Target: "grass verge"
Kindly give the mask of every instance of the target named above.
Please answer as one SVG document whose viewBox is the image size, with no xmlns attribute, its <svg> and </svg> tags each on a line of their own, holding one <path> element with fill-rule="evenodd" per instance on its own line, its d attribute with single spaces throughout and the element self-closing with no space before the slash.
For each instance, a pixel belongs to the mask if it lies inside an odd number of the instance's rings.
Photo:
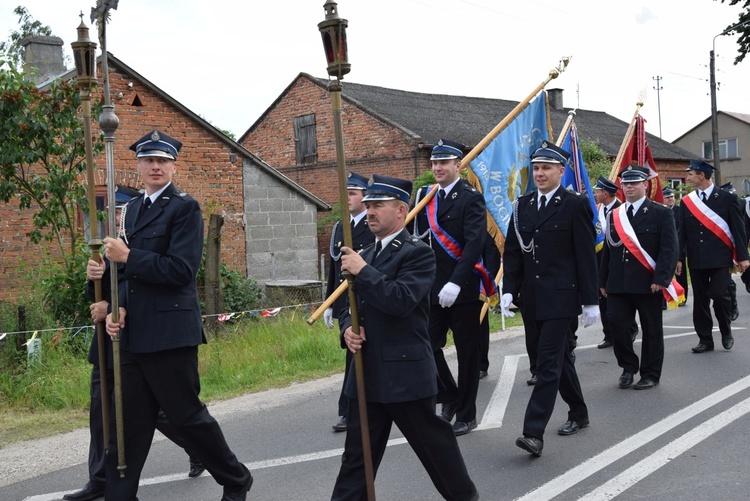
<svg viewBox="0 0 750 501">
<path fill-rule="evenodd" d="M 292 383 L 313 380 L 344 371 L 344 353 L 340 347 L 337 328 L 329 331 L 321 320 L 310 326 L 305 322 L 306 312 L 300 310 L 284 310 L 276 317 L 243 319 L 226 326 L 199 349 L 199 370 L 201 374 L 201 398 L 208 401 L 225 399 L 248 393 L 287 386 Z M 86 359 L 85 339 L 61 339 L 59 335 L 42 334 L 42 357 L 40 363 L 0 374 L 0 447 L 14 442 L 44 437 L 88 426 L 89 380 L 91 366 Z M 502 328 L 500 315 L 490 311 L 490 325 L 492 333 Z M 506 320 L 506 328 L 521 324 L 520 315 Z"/>
</svg>

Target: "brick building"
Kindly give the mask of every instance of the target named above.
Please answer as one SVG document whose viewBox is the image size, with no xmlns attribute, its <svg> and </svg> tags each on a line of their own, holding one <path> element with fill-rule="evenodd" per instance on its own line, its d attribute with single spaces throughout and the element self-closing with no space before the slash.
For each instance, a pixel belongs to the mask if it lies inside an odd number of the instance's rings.
<svg viewBox="0 0 750 501">
<path fill-rule="evenodd" d="M 120 124 L 115 134 L 115 163 L 117 183 L 137 189 L 141 188 L 134 155 L 129 146 L 151 129 L 159 129 L 183 142 L 173 183 L 199 201 L 203 209 L 206 225 L 212 212 L 224 215 L 221 259 L 231 268 L 244 273 L 261 283 L 273 279 L 314 280 L 318 279 L 317 238 L 317 212 L 331 210 L 326 203 L 286 177 L 171 97 L 117 58 L 109 54 L 110 94 Z M 18 300 L 24 292 L 21 263 L 33 261 L 34 251 L 29 248 L 28 232 L 31 228 L 31 211 L 19 211 L 17 201 L 0 208 L 0 300 Z M 96 160 L 97 195 L 105 196 L 106 162 L 103 152 Z M 74 69 L 57 77 L 64 79 L 73 78 Z M 96 135 L 101 130 L 95 122 L 91 128 Z M 99 68 L 99 83 L 103 79 Z M 43 89 L 49 82 L 39 85 Z"/>
<path fill-rule="evenodd" d="M 514 101 L 419 93 L 358 84 L 344 81 L 342 93 L 342 116 L 347 169 L 368 176 L 375 173 L 413 179 L 430 169 L 429 157 L 432 146 L 440 138 L 456 140 L 471 148 L 480 142 L 518 103 Z M 338 200 L 335 146 L 331 100 L 327 88 L 327 81 L 301 72 L 251 127 L 237 141 L 299 184 L 330 204 Z M 612 160 L 616 157 L 629 124 L 600 111 L 577 110 L 575 119 L 581 139 L 594 141 Z M 662 182 L 684 175 L 684 169 L 694 155 L 655 136 L 647 134 Z M 549 94 L 551 124 L 555 135 L 560 132 L 571 109 L 563 107 L 562 89 L 550 89 Z M 320 253 L 328 253 L 329 225 L 319 239 Z"/>
</svg>

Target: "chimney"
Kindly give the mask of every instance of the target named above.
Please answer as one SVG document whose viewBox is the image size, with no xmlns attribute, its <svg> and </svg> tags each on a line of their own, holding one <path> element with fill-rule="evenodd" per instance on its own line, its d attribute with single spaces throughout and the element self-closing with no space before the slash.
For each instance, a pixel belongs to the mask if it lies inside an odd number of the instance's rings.
<svg viewBox="0 0 750 501">
<path fill-rule="evenodd" d="M 20 42 L 24 49 L 24 63 L 23 70 L 27 79 L 32 81 L 37 85 L 66 72 L 67 69 L 63 61 L 63 51 L 62 53 L 63 41 L 61 38 L 52 36 L 27 36 Z"/>
<path fill-rule="evenodd" d="M 556 110 L 564 110 L 563 101 L 563 89 L 557 88 L 548 90 L 548 97 L 550 108 Z"/>
</svg>

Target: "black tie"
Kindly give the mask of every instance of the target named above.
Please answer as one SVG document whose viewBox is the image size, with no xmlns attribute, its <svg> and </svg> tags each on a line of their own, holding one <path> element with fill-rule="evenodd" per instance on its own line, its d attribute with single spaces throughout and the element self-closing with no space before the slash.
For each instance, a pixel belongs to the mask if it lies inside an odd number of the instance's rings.
<svg viewBox="0 0 750 501">
<path fill-rule="evenodd" d="M 707 201 L 707 197 L 705 191 L 701 193 L 702 201 L 705 203 Z"/>
<path fill-rule="evenodd" d="M 546 200 L 547 200 L 545 195 L 542 195 L 540 199 L 540 203 L 539 212 L 541 212 L 545 209 L 546 205 Z"/>
<path fill-rule="evenodd" d="M 380 240 L 379 239 L 376 243 L 375 250 L 373 256 L 373 261 L 375 260 L 381 251 L 382 249 L 382 244 Z"/>
<path fill-rule="evenodd" d="M 150 206 L 152 202 L 150 197 L 146 197 L 143 204 L 141 204 L 136 220 L 137 223 L 142 217 Z"/>
<path fill-rule="evenodd" d="M 356 225 L 355 220 L 353 219 L 351 219 L 350 224 L 352 231 L 353 231 Z"/>
<path fill-rule="evenodd" d="M 630 222 L 633 218 L 633 206 L 632 204 L 628 206 L 627 212 L 627 216 Z"/>
<path fill-rule="evenodd" d="M 445 190 L 441 188 L 439 191 L 439 195 L 441 200 L 445 200 L 446 196 L 446 194 Z"/>
<path fill-rule="evenodd" d="M 607 215 L 609 211 L 608 207 L 605 206 L 603 209 L 603 213 L 606 220 Z"/>
</svg>

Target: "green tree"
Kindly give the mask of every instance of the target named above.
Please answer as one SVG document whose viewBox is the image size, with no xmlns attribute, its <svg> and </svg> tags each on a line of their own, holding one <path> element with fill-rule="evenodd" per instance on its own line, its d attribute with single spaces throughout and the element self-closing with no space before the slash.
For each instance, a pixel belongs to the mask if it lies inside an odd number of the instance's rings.
<svg viewBox="0 0 750 501">
<path fill-rule="evenodd" d="M 21 66 L 23 62 L 24 49 L 19 42 L 28 36 L 52 36 L 51 28 L 47 25 L 43 25 L 41 22 L 34 20 L 25 7 L 19 5 L 13 12 L 18 16 L 19 20 L 20 30 L 12 32 L 8 40 L 0 43 L 0 54 L 5 54 L 5 57 L 17 67 Z"/>
<path fill-rule="evenodd" d="M 20 210 L 32 209 L 34 228 L 29 236 L 33 244 L 44 240 L 56 242 L 65 262 L 76 253 L 76 243 L 80 237 L 77 213 L 78 204 L 84 199 L 85 188 L 78 180 L 85 168 L 83 131 L 76 111 L 81 103 L 79 94 L 73 85 L 63 81 L 55 81 L 48 90 L 41 91 L 32 83 L 25 80 L 12 62 L 0 60 L 0 201 L 7 203 L 17 198 Z"/>
<path fill-rule="evenodd" d="M 599 147 L 595 141 L 585 140 L 580 142 L 580 148 L 592 188 L 596 183 L 600 175 L 608 179 L 613 163 L 603 151 Z"/>
<path fill-rule="evenodd" d="M 743 9 L 739 16 L 739 20 L 726 28 L 727 34 L 739 33 L 739 38 L 737 39 L 738 47 L 738 54 L 733 63 L 736 65 L 742 62 L 750 49 L 750 0 L 729 0 L 729 5 L 733 6 L 741 3 Z M 732 27 L 744 23 L 749 23 L 735 30 L 730 30 Z M 723 4 L 726 0 L 721 0 Z"/>
</svg>

